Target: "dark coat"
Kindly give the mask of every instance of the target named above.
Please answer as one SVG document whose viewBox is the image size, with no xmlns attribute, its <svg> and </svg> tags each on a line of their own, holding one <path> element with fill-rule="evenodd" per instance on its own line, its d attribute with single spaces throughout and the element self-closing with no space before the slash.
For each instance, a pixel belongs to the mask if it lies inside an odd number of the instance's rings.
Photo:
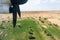
<svg viewBox="0 0 60 40">
<path fill-rule="evenodd" d="M 23 4 L 27 2 L 27 0 L 10 0 L 11 2 L 11 4 L 9 8 L 9 13 L 13 13 L 13 11 L 19 12 L 19 5 Z M 11 7 L 12 4 L 13 7 Z"/>
<path fill-rule="evenodd" d="M 27 0 L 11 0 L 12 5 L 15 4 L 19 5 L 23 4 L 27 2 Z"/>
</svg>

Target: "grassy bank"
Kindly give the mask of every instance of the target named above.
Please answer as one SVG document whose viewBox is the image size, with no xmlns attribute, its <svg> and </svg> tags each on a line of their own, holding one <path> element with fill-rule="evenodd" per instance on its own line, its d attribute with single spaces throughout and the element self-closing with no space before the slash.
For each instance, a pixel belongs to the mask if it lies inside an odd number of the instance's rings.
<svg viewBox="0 0 60 40">
<path fill-rule="evenodd" d="M 28 19 L 21 19 L 21 20 L 19 19 L 17 20 L 17 24 L 15 28 L 12 27 L 12 22 L 10 21 L 4 22 L 4 21 L 0 23 L 0 40 L 34 40 L 32 39 L 37 40 L 60 40 L 60 28 L 59 30 L 60 27 L 54 24 L 53 24 L 45 19 L 43 18 L 39 18 L 39 21 L 36 20 L 31 18 L 26 18 Z"/>
</svg>

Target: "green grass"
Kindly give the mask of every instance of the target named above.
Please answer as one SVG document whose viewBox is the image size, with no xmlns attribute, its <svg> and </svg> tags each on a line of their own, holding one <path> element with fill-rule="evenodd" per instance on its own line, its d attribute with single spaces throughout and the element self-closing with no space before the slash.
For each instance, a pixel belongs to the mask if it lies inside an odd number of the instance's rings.
<svg viewBox="0 0 60 40">
<path fill-rule="evenodd" d="M 43 38 L 41 34 L 39 29 L 38 28 L 37 24 L 36 24 L 35 20 L 29 19 L 22 19 L 24 20 L 19 20 L 18 19 L 17 24 L 15 28 L 12 27 L 12 22 L 6 23 L 5 24 L 6 29 L 5 30 L 7 33 L 6 32 L 7 36 L 5 38 L 4 36 L 2 40 L 29 40 L 29 35 L 28 37 L 29 33 L 28 34 L 30 27 L 33 29 L 35 38 L 37 38 L 34 40 L 43 40 Z M 18 26 L 19 25 L 21 26 Z"/>
<path fill-rule="evenodd" d="M 33 32 L 32 31 L 33 35 L 32 36 L 34 36 L 35 37 L 35 40 L 58 40 L 56 38 L 60 39 L 60 29 L 59 29 L 59 26 L 56 26 L 50 22 L 46 20 L 44 20 L 44 18 L 39 18 L 39 22 L 37 22 L 37 20 L 30 18 L 20 20 L 20 19 L 17 20 L 17 24 L 15 28 L 13 28 L 13 26 L 12 26 L 12 21 L 4 23 L 4 26 L 3 26 L 5 29 L 1 29 L 1 25 L 0 25 L 0 34 L 2 32 L 2 34 L 0 35 L 0 38 L 1 40 L 29 40 L 29 36 L 31 36 L 31 34 L 28 33 L 31 31 L 30 29 L 32 29 L 33 30 Z M 45 28 L 42 25 L 45 25 L 47 28 Z M 50 35 L 49 37 L 48 35 Z M 1 24 L 1 23 L 0 23 Z M 56 37 L 56 38 L 55 38 Z"/>
<path fill-rule="evenodd" d="M 41 24 L 46 26 L 48 31 L 53 35 L 51 36 L 54 36 L 59 39 L 60 39 L 60 31 L 59 26 L 55 26 L 55 25 L 48 21 L 43 19 L 43 18 L 38 19 L 40 20 L 40 22 Z M 44 23 L 41 22 L 42 20 Z"/>
</svg>

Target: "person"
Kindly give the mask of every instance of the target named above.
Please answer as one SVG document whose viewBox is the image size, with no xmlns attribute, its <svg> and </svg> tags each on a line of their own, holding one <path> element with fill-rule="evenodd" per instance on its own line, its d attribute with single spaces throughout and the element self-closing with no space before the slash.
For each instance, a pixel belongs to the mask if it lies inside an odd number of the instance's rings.
<svg viewBox="0 0 60 40">
<path fill-rule="evenodd" d="M 16 25 L 17 15 L 18 12 L 19 17 L 21 17 L 21 13 L 20 10 L 19 5 L 23 4 L 27 2 L 27 0 L 9 0 L 11 1 L 11 5 L 10 8 L 9 8 L 11 13 L 13 13 L 13 27 L 17 26 Z"/>
<path fill-rule="evenodd" d="M 16 25 L 17 17 L 17 12 L 20 18 L 21 16 L 21 12 L 20 11 L 19 4 L 17 4 L 16 0 L 10 0 L 11 2 L 11 7 L 10 5 L 11 11 L 12 14 L 13 12 L 13 27 L 17 26 Z M 15 2 L 16 2 L 16 3 L 15 4 Z"/>
</svg>

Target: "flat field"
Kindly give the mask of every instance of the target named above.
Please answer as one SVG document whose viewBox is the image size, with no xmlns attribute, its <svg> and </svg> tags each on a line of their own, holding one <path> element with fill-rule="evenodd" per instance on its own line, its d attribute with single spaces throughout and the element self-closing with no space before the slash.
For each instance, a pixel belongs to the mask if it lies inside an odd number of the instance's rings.
<svg viewBox="0 0 60 40">
<path fill-rule="evenodd" d="M 15 28 L 13 28 L 12 21 L 12 14 L 0 14 L 1 15 L 0 18 L 1 22 L 0 20 L 0 40 L 60 40 L 60 24 L 59 26 L 60 22 L 60 16 L 59 18 L 60 13 L 58 12 L 52 12 L 54 13 L 50 12 L 52 13 L 48 12 L 22 12 L 21 15 L 22 15 L 20 20 L 20 18 L 17 19 L 17 24 Z M 6 17 L 6 15 L 7 15 L 7 16 Z"/>
</svg>

